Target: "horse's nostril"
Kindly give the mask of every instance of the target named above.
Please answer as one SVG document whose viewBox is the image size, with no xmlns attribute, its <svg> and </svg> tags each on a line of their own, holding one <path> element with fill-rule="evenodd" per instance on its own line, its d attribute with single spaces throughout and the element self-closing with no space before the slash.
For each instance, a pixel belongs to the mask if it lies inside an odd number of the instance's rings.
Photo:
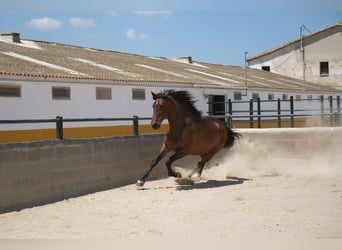
<svg viewBox="0 0 342 250">
<path fill-rule="evenodd" d="M 158 129 L 160 126 L 160 124 L 156 122 L 155 122 L 151 124 L 152 128 L 154 129 Z"/>
</svg>

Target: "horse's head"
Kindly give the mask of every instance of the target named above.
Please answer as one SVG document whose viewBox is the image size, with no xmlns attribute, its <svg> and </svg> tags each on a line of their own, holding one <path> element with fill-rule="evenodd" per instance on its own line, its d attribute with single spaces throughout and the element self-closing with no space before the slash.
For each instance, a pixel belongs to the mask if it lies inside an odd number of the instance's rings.
<svg viewBox="0 0 342 250">
<path fill-rule="evenodd" d="M 152 92 L 151 91 L 154 102 L 152 106 L 153 108 L 153 114 L 151 122 L 151 125 L 153 129 L 159 129 L 161 124 L 163 120 L 167 118 L 167 111 L 166 107 L 168 91 L 162 94 L 156 94 Z"/>
</svg>

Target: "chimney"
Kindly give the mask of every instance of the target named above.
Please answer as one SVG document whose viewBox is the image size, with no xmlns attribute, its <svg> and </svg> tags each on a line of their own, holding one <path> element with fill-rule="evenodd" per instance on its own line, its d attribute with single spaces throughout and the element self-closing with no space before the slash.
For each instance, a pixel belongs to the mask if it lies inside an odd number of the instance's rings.
<svg viewBox="0 0 342 250">
<path fill-rule="evenodd" d="M 190 56 L 186 56 L 182 57 L 179 57 L 179 60 L 183 62 L 190 63 L 192 63 L 192 57 Z"/>
<path fill-rule="evenodd" d="M 16 43 L 20 43 L 21 42 L 20 39 L 20 33 L 12 32 L 10 33 L 2 33 L 1 36 Z"/>
</svg>

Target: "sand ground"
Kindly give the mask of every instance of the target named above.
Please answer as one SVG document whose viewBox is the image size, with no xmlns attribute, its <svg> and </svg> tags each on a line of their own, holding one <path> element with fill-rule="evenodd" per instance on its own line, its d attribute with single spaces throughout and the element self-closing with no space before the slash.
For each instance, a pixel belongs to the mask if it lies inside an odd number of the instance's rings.
<svg viewBox="0 0 342 250">
<path fill-rule="evenodd" d="M 181 186 L 176 184 L 174 178 L 170 178 L 146 182 L 145 187 L 137 189 L 135 184 L 74 198 L 51 204 L 8 213 L 0 214 L 0 239 L 130 239 L 146 237 L 165 239 L 187 239 L 199 237 L 203 239 L 225 239 L 246 237 L 260 239 L 290 238 L 295 239 L 342 239 L 342 166 L 339 155 L 333 154 L 323 159 L 321 155 L 309 158 L 301 157 L 294 158 L 275 156 L 262 150 L 256 151 L 254 145 L 242 141 L 230 155 L 210 168 L 204 170 L 202 177 L 192 186 Z M 188 170 L 180 169 L 183 173 Z"/>
</svg>

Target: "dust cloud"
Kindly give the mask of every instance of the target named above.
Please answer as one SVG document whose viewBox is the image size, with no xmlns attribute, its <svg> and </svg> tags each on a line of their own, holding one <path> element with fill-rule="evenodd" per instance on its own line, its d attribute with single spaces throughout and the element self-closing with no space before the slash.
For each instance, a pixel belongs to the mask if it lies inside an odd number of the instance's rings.
<svg viewBox="0 0 342 250">
<path fill-rule="evenodd" d="M 203 173 L 207 177 L 216 178 L 234 176 L 242 177 L 265 176 L 303 176 L 326 177 L 342 176 L 342 154 L 341 145 L 336 145 L 330 142 L 324 141 L 322 142 L 320 138 L 311 137 L 310 140 L 302 142 L 298 145 L 289 145 L 286 143 L 267 141 L 263 142 L 261 138 L 258 140 L 254 138 L 244 137 L 237 142 L 232 149 L 221 154 L 219 158 L 211 163 Z M 321 146 L 314 145 L 320 142 Z"/>
</svg>

